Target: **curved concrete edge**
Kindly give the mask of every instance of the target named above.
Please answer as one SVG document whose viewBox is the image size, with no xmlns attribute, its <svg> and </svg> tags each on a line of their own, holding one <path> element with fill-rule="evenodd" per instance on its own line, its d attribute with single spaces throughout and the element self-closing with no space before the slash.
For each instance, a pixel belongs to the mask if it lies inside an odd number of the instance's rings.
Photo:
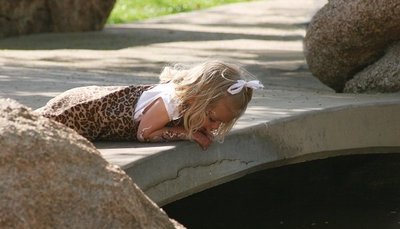
<svg viewBox="0 0 400 229">
<path fill-rule="evenodd" d="M 357 154 L 376 153 L 400 153 L 400 101 L 343 106 L 308 112 L 293 116 L 279 119 L 236 131 L 227 136 L 223 144 L 214 144 L 208 151 L 201 151 L 196 144 L 180 142 L 176 147 L 136 161 L 124 169 L 151 199 L 161 206 L 200 191 L 237 178 L 246 174 L 263 169 L 307 161 L 332 157 Z"/>
</svg>

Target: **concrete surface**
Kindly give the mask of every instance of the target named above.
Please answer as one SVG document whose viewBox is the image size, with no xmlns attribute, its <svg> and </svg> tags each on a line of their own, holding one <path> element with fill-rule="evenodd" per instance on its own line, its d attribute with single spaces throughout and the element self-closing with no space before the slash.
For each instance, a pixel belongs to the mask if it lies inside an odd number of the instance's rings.
<svg viewBox="0 0 400 229">
<path fill-rule="evenodd" d="M 161 205 L 260 169 L 307 160 L 357 153 L 372 153 L 399 152 L 400 122 L 400 94 L 374 94 L 370 95 L 348 94 L 338 94 L 320 83 L 308 70 L 302 52 L 302 40 L 305 34 L 305 28 L 311 17 L 326 1 L 320 0 L 267 0 L 228 5 L 202 11 L 174 15 L 137 23 L 109 26 L 101 32 L 62 34 L 41 34 L 0 40 L 0 96 L 13 98 L 33 108 L 41 107 L 52 97 L 72 87 L 91 85 L 120 85 L 157 82 L 157 75 L 167 63 L 196 63 L 211 58 L 221 58 L 240 63 L 264 83 L 265 90 L 257 91 L 246 113 L 239 121 L 232 132 L 222 144 L 216 143 L 207 151 L 202 151 L 196 144 L 189 142 L 150 144 L 111 142 L 95 143 L 106 159 L 121 166 L 154 201 Z"/>
</svg>

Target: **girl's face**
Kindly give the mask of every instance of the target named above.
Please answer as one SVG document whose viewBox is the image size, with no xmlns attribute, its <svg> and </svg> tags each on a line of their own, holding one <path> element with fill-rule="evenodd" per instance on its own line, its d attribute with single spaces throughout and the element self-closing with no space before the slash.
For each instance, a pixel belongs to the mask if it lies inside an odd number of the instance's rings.
<svg viewBox="0 0 400 229">
<path fill-rule="evenodd" d="M 239 111 L 238 110 L 234 105 L 234 101 L 230 98 L 226 96 L 219 100 L 212 106 L 206 111 L 206 117 L 204 122 L 202 126 L 202 129 L 208 133 L 212 133 L 219 128 L 222 123 L 228 123 L 230 122 L 239 115 Z"/>
</svg>

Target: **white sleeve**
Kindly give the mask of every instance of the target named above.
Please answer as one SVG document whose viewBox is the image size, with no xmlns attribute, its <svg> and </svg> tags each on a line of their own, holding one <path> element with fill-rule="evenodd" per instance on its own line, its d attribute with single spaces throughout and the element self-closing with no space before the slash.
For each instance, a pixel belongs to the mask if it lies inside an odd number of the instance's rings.
<svg viewBox="0 0 400 229">
<path fill-rule="evenodd" d="M 153 102 L 158 98 L 162 98 L 170 120 L 175 120 L 180 118 L 179 109 L 180 102 L 175 98 L 175 89 L 173 83 L 169 83 L 165 84 L 160 84 L 149 90 L 142 93 L 136 105 L 134 117 L 135 120 L 140 120 L 144 110 Z"/>
</svg>

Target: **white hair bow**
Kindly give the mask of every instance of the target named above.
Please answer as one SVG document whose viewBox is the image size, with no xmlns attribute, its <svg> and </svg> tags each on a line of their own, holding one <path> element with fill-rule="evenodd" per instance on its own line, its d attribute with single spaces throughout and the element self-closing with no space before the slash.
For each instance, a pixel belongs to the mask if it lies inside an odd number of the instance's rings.
<svg viewBox="0 0 400 229">
<path fill-rule="evenodd" d="M 233 95 L 238 93 L 244 88 L 242 87 L 246 87 L 254 89 L 260 89 L 265 87 L 259 82 L 261 81 L 256 80 L 248 81 L 248 82 L 244 80 L 237 80 L 237 82 L 229 87 L 227 90 L 229 93 Z"/>
</svg>

